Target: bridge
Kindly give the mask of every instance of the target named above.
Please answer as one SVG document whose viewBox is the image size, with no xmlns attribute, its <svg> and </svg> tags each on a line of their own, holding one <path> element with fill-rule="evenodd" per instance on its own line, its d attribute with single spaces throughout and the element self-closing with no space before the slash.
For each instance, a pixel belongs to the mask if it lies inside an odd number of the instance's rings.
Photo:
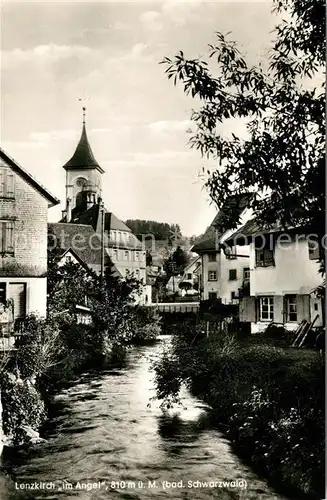
<svg viewBox="0 0 327 500">
<path fill-rule="evenodd" d="M 156 303 L 150 304 L 150 307 L 152 307 L 156 309 L 156 310 L 160 312 L 177 313 L 189 313 L 198 312 L 200 307 L 200 302 L 196 302 L 192 301 L 194 302 L 176 302 Z"/>
</svg>

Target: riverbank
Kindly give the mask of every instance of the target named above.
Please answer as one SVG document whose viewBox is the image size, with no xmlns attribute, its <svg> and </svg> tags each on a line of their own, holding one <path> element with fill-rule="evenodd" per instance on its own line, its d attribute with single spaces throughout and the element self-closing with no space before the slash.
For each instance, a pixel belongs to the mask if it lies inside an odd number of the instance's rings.
<svg viewBox="0 0 327 500">
<path fill-rule="evenodd" d="M 171 349 L 156 366 L 158 395 L 159 399 L 169 404 L 178 397 L 178 392 L 182 383 L 186 382 L 192 392 L 211 406 L 214 420 L 224 431 L 242 457 L 246 459 L 254 468 L 267 477 L 276 488 L 297 499 L 321 500 L 324 496 L 324 362 L 317 351 L 285 349 L 263 344 L 236 343 L 234 338 L 214 335 L 210 338 L 205 338 L 186 328 L 174 338 Z"/>
<path fill-rule="evenodd" d="M 21 450 L 6 449 L 2 458 L 3 469 L 18 483 L 31 484 L 52 481 L 57 491 L 41 491 L 42 498 L 91 498 L 97 500 L 136 498 L 143 500 L 163 499 L 206 500 L 217 498 L 221 500 L 234 500 L 239 497 L 248 500 L 287 500 L 275 492 L 233 453 L 229 442 L 212 424 L 205 405 L 186 390 L 182 390 L 181 399 L 183 405 L 168 412 L 162 411 L 156 401 L 150 401 L 155 394 L 154 377 L 151 366 L 153 360 L 160 358 L 164 346 L 169 344 L 171 338 L 161 337 L 153 346 L 132 348 L 128 353 L 125 368 L 92 372 L 80 376 L 79 381 L 55 395 L 50 419 L 45 430 L 46 442 Z M 9 481 L 0 492 L 0 500 L 32 500 L 34 491 L 15 490 L 15 483 L 10 486 Z M 77 483 L 91 483 L 101 481 L 101 487 L 88 492 L 77 490 Z M 189 488 L 188 483 L 199 481 L 205 486 Z M 168 486 L 181 481 L 185 484 L 183 488 Z M 221 481 L 216 487 L 205 485 Z M 64 485 L 66 490 L 58 491 Z"/>
<path fill-rule="evenodd" d="M 2 412 L 2 431 L 4 435 L 2 442 L 15 447 L 35 442 L 41 439 L 39 432 L 47 417 L 47 408 L 54 394 L 76 381 L 85 371 L 110 369 L 124 366 L 128 350 L 134 345 L 147 345 L 153 343 L 161 331 L 160 320 L 152 311 L 140 307 L 129 310 L 119 325 L 121 331 L 113 337 L 109 330 L 112 324 L 107 325 L 108 330 L 99 330 L 96 324 L 85 325 L 76 323 L 69 317 L 49 317 L 45 321 L 32 316 L 27 318 L 23 326 L 23 334 L 16 342 L 16 349 L 9 352 L 1 364 L 0 377 Z"/>
</svg>

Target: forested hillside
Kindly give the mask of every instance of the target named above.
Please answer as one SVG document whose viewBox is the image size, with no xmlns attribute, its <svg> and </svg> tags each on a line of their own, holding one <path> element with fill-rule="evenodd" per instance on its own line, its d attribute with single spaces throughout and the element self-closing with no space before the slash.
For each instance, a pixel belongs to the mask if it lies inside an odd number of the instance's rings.
<svg viewBox="0 0 327 500">
<path fill-rule="evenodd" d="M 152 221 L 135 219 L 130 219 L 125 221 L 126 225 L 130 228 L 135 235 L 140 236 L 142 235 L 153 234 L 155 240 L 163 240 L 178 239 L 182 237 L 180 226 L 177 224 L 171 224 L 163 222 Z"/>
</svg>

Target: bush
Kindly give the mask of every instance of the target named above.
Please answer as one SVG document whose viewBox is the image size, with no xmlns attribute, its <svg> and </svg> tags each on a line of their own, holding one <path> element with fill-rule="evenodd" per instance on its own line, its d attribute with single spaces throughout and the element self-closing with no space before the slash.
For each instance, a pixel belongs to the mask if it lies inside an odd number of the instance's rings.
<svg viewBox="0 0 327 500">
<path fill-rule="evenodd" d="M 13 445 L 20 445 L 25 443 L 30 440 L 31 430 L 37 435 L 40 427 L 44 421 L 46 416 L 45 407 L 39 393 L 31 381 L 27 379 L 23 379 L 18 377 L 12 373 L 4 372 L 1 377 L 1 397 L 3 410 L 2 415 L 3 429 L 4 433 L 11 441 Z"/>
<path fill-rule="evenodd" d="M 184 382 L 188 384 L 194 394 L 202 398 L 212 406 L 214 417 L 217 423 L 227 426 L 227 433 L 241 454 L 286 491 L 297 496 L 315 499 L 323 497 L 324 479 L 324 362 L 316 351 L 293 349 L 283 349 L 274 345 L 237 343 L 235 337 L 217 332 L 207 339 L 203 333 L 203 325 L 199 325 L 197 329 L 180 330 L 173 340 L 171 351 L 165 354 L 161 362 L 157 360 L 155 367 L 158 399 L 169 404 L 178 400 L 179 389 Z"/>
<path fill-rule="evenodd" d="M 140 344 L 151 343 L 155 341 L 157 337 L 161 334 L 162 330 L 161 323 L 161 316 L 152 308 L 147 307 L 143 306 L 140 306 L 135 309 L 134 314 L 134 326 L 132 334 L 131 333 L 130 343 L 135 344 Z"/>
</svg>

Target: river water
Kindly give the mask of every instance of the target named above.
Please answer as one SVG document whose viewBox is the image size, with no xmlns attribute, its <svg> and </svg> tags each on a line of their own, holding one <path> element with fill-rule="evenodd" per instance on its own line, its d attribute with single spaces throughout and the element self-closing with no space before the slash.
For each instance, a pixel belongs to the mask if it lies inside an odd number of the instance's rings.
<svg viewBox="0 0 327 500">
<path fill-rule="evenodd" d="M 12 478 L 0 476 L 0 500 L 75 499 L 88 500 L 117 499 L 172 499 L 269 500 L 287 500 L 271 491 L 267 484 L 242 463 L 232 451 L 228 441 L 216 430 L 211 427 L 208 412 L 204 405 L 185 390 L 182 396 L 183 407 L 177 407 L 167 412 L 162 411 L 157 402 L 148 403 L 155 394 L 151 362 L 160 352 L 170 339 L 162 337 L 154 346 L 135 348 L 130 352 L 128 364 L 124 369 L 85 375 L 79 382 L 56 397 L 56 412 L 49 424 L 45 442 L 31 447 L 28 452 L 15 453 L 12 457 L 5 453 L 3 457 L 3 466 Z"/>
</svg>

